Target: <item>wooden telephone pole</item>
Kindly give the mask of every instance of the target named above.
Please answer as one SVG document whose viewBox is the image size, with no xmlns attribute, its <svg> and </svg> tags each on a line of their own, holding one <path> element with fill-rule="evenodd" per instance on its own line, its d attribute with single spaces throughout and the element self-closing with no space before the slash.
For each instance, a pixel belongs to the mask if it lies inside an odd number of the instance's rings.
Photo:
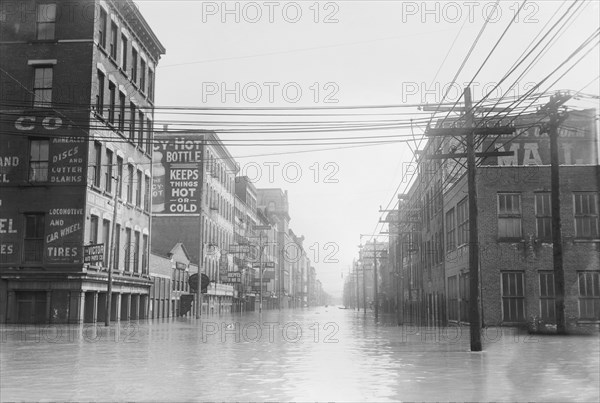
<svg viewBox="0 0 600 403">
<path fill-rule="evenodd" d="M 557 93 L 551 97 L 549 103 L 545 107 L 549 115 L 550 121 L 547 127 L 550 140 L 551 174 L 551 206 L 552 228 L 553 254 L 553 266 L 555 297 L 555 306 L 557 329 L 557 334 L 566 334 L 565 305 L 564 301 L 565 293 L 562 242 L 560 210 L 560 192 L 558 138 L 558 127 L 560 123 L 566 119 L 566 114 L 559 115 L 558 110 L 559 106 L 563 104 L 571 98 L 569 95 Z"/>
<path fill-rule="evenodd" d="M 203 298 L 201 290 L 202 288 L 202 272 L 204 260 L 203 227 L 202 225 L 203 219 L 202 215 L 203 211 L 203 196 L 205 169 L 205 146 L 206 142 L 203 134 L 201 145 L 201 160 L 199 163 L 199 172 L 198 195 L 198 206 L 199 220 L 198 229 L 199 233 L 198 256 L 198 279 L 196 301 L 196 319 L 201 319 L 201 314 L 203 302 Z"/>
<path fill-rule="evenodd" d="M 465 105 L 464 109 L 465 124 L 463 128 L 431 129 L 425 134 L 431 136 L 456 137 L 465 137 L 466 153 L 437 154 L 425 156 L 426 159 L 467 158 L 467 166 L 468 197 L 469 205 L 469 264 L 470 296 L 469 305 L 470 343 L 471 351 L 482 351 L 481 332 L 481 310 L 479 270 L 479 259 L 477 194 L 476 183 L 476 157 L 507 156 L 512 156 L 514 152 L 475 152 L 475 135 L 488 135 L 511 134 L 516 130 L 512 127 L 474 128 L 474 115 L 470 87 L 464 89 Z"/>
</svg>

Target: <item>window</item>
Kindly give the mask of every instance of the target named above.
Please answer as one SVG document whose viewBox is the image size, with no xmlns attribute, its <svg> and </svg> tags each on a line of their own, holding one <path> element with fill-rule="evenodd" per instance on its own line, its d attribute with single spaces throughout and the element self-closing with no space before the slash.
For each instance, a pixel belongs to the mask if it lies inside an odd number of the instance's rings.
<svg viewBox="0 0 600 403">
<path fill-rule="evenodd" d="M 92 176 L 93 186 L 100 188 L 101 183 L 101 176 L 102 156 L 101 151 L 102 153 L 102 146 L 100 142 L 94 142 L 94 152 L 92 156 L 92 162 L 91 160 L 90 165 Z"/>
<path fill-rule="evenodd" d="M 124 270 L 127 272 L 131 271 L 131 245 L 132 247 L 131 240 L 132 242 L 131 235 L 131 228 L 126 228 L 125 250 L 125 265 Z"/>
<path fill-rule="evenodd" d="M 109 83 L 109 108 L 108 121 L 112 124 L 114 124 L 115 120 L 116 95 L 116 87 L 114 83 L 110 82 Z"/>
<path fill-rule="evenodd" d="M 36 30 L 36 40 L 51 40 L 55 39 L 56 8 L 56 4 L 38 4 L 37 7 Z"/>
<path fill-rule="evenodd" d="M 524 278 L 524 274 L 521 272 L 502 272 L 502 302 L 503 322 L 523 322 L 525 318 Z"/>
<path fill-rule="evenodd" d="M 142 273 L 147 275 L 148 271 L 148 235 L 143 235 L 142 252 Z"/>
<path fill-rule="evenodd" d="M 107 20 L 107 14 L 105 10 L 101 7 L 100 6 L 99 27 L 99 43 L 103 48 L 106 47 L 106 40 Z"/>
<path fill-rule="evenodd" d="M 579 288 L 579 318 L 583 319 L 600 320 L 600 272 L 595 271 L 578 272 Z"/>
<path fill-rule="evenodd" d="M 131 75 L 131 79 L 135 85 L 136 83 L 137 85 L 137 78 L 138 58 L 138 53 L 136 49 L 132 47 L 132 60 Z"/>
<path fill-rule="evenodd" d="M 535 193 L 535 204 L 536 226 L 536 237 L 541 240 L 550 241 L 552 240 L 552 228 L 551 205 L 550 192 L 545 192 L 543 193 Z"/>
<path fill-rule="evenodd" d="M 119 107 L 118 126 L 118 130 L 122 133 L 124 132 L 125 128 L 125 111 L 126 97 L 124 93 L 123 92 L 119 92 Z"/>
<path fill-rule="evenodd" d="M 44 182 L 48 181 L 49 153 L 49 140 L 31 140 L 30 143 L 29 175 L 29 182 Z"/>
<path fill-rule="evenodd" d="M 122 191 L 123 171 L 123 158 L 119 156 L 117 156 L 117 189 L 118 197 L 121 198 L 122 196 Z"/>
<path fill-rule="evenodd" d="M 92 244 L 97 244 L 98 242 L 98 235 L 99 217 L 94 215 L 91 215 L 90 222 L 90 226 L 89 243 Z"/>
<path fill-rule="evenodd" d="M 136 186 L 137 184 L 136 191 L 136 206 L 139 207 L 141 206 L 142 191 L 143 183 L 143 179 L 142 181 L 143 176 L 142 171 L 138 170 L 137 173 L 137 181 Z"/>
<path fill-rule="evenodd" d="M 121 35 L 121 66 L 123 71 L 125 72 L 127 71 L 127 67 L 128 45 L 128 40 L 126 36 L 125 35 Z"/>
<path fill-rule="evenodd" d="M 600 238 L 599 226 L 598 203 L 598 193 L 588 192 L 574 193 L 574 207 L 575 229 L 575 237 L 581 239 L 596 239 Z"/>
<path fill-rule="evenodd" d="M 455 212 L 453 207 L 446 214 L 446 250 L 449 251 L 454 250 L 456 246 L 455 242 L 455 231 L 456 233 L 455 225 Z"/>
<path fill-rule="evenodd" d="M 131 103 L 130 104 L 130 112 L 129 133 L 129 140 L 134 143 L 135 137 L 135 128 L 136 112 L 136 108 L 135 104 Z"/>
<path fill-rule="evenodd" d="M 119 263 L 120 257 L 120 249 L 121 247 L 120 242 L 120 238 L 121 226 L 117 223 L 114 235 L 114 248 L 113 261 L 112 268 L 115 270 L 119 270 L 120 262 Z"/>
<path fill-rule="evenodd" d="M 25 222 L 23 254 L 23 262 L 28 263 L 37 263 L 42 262 L 43 258 L 44 228 L 45 230 L 45 214 L 37 213 L 24 214 Z"/>
<path fill-rule="evenodd" d="M 540 316 L 542 320 L 547 321 L 555 321 L 555 300 L 554 281 L 554 277 L 553 272 L 539 272 L 540 290 Z"/>
<path fill-rule="evenodd" d="M 133 200 L 133 196 L 134 176 L 134 169 L 133 165 L 128 165 L 128 175 L 127 196 L 127 202 L 132 204 Z"/>
<path fill-rule="evenodd" d="M 110 193 L 112 192 L 113 160 L 113 151 L 107 148 L 106 151 L 106 160 L 105 181 L 105 185 L 106 191 Z"/>
<path fill-rule="evenodd" d="M 468 201 L 465 197 L 457 206 L 457 215 L 458 231 L 457 235 L 458 237 L 458 241 L 457 245 L 461 245 L 468 244 L 469 240 L 469 224 Z"/>
<path fill-rule="evenodd" d="M 521 211 L 520 194 L 510 193 L 498 193 L 498 237 L 501 239 L 510 239 L 521 238 Z"/>
<path fill-rule="evenodd" d="M 103 267 L 108 267 L 109 262 L 110 242 L 110 221 L 105 219 L 103 221 L 103 232 L 104 254 L 104 262 Z"/>
<path fill-rule="evenodd" d="M 145 192 L 144 201 L 144 211 L 148 212 L 150 211 L 151 193 L 150 194 L 151 189 L 150 182 L 150 178 L 149 176 L 145 176 L 144 185 Z"/>
<path fill-rule="evenodd" d="M 152 69 L 148 69 L 148 97 L 153 103 L 154 99 L 154 73 Z"/>
<path fill-rule="evenodd" d="M 135 230 L 134 239 L 134 243 L 133 248 L 134 248 L 132 252 L 134 263 L 134 271 L 135 273 L 139 273 L 139 260 L 140 240 L 140 232 L 136 231 Z"/>
<path fill-rule="evenodd" d="M 97 72 L 98 84 L 98 93 L 96 99 L 96 109 L 98 114 L 102 116 L 104 108 L 104 95 L 105 79 L 105 75 L 100 71 Z"/>
<path fill-rule="evenodd" d="M 109 53 L 111 58 L 115 60 L 117 60 L 117 56 L 118 36 L 118 29 L 117 25 L 113 22 L 111 22 L 111 37 Z"/>
<path fill-rule="evenodd" d="M 146 89 L 146 63 L 144 59 L 140 59 L 140 91 L 145 93 Z"/>
<path fill-rule="evenodd" d="M 142 149 L 143 149 L 144 143 L 144 115 L 142 111 L 139 111 L 138 118 L 138 127 L 139 125 L 138 132 L 138 146 Z"/>
<path fill-rule="evenodd" d="M 50 66 L 34 67 L 33 103 L 33 107 L 49 107 L 52 100 L 53 74 L 53 68 Z"/>
</svg>

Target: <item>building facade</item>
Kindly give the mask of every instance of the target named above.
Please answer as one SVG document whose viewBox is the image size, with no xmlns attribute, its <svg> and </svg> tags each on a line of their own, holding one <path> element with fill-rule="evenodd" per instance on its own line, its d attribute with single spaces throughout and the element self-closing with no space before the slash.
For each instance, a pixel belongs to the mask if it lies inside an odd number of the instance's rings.
<svg viewBox="0 0 600 403">
<path fill-rule="evenodd" d="M 148 273 L 150 222 L 151 149 L 155 74 L 158 61 L 166 51 L 132 1 L 58 1 L 25 1 L 11 12 L 7 12 L 0 28 L 0 53 L 12 56 L 0 58 L 1 111 L 4 116 L 0 124 L 1 196 L 0 322 L 39 323 L 78 323 L 104 320 L 107 302 L 107 266 L 113 270 L 112 320 L 147 318 L 150 283 Z M 104 246 L 102 260 L 86 262 L 84 244 Z"/>
<path fill-rule="evenodd" d="M 480 149 L 484 150 L 493 145 L 495 149 L 516 151 L 513 157 L 489 157 L 477 168 L 478 240 L 480 256 L 480 298 L 483 326 L 516 325 L 536 328 L 555 321 L 555 297 L 553 263 L 549 139 L 539 122 L 544 119 L 541 115 L 523 116 L 514 123 L 519 136 L 501 136 L 483 141 Z M 441 208 L 421 183 L 431 183 L 424 163 L 409 191 L 400 201 L 396 225 L 389 227 L 398 233 L 398 254 L 393 258 L 400 266 L 401 308 L 405 322 L 426 325 L 452 323 L 468 323 L 471 298 L 469 294 L 469 218 L 467 180 L 464 167 L 452 160 L 431 170 L 435 178 L 441 171 L 443 187 L 432 188 L 441 198 Z M 565 312 L 569 326 L 600 322 L 600 168 L 598 164 L 598 136 L 594 110 L 571 111 L 558 130 L 560 186 L 560 208 L 565 295 Z M 463 145 L 454 140 L 443 144 L 442 153 L 464 152 Z M 431 247 L 431 236 L 442 230 L 441 244 Z M 433 211 L 422 208 L 431 205 Z"/>
<path fill-rule="evenodd" d="M 262 188 L 257 190 L 257 204 L 272 225 L 276 226 L 276 232 L 277 236 L 275 249 L 272 254 L 277 256 L 278 264 L 274 273 L 275 288 L 273 291 L 277 298 L 279 308 L 290 308 L 292 304 L 291 296 L 292 292 L 291 285 L 292 280 L 290 276 L 291 263 L 290 254 L 295 252 L 295 245 L 289 235 L 289 223 L 291 219 L 289 214 L 288 193 L 278 188 Z"/>
<path fill-rule="evenodd" d="M 153 164 L 155 169 L 152 186 L 152 252 L 163 256 L 170 252 L 172 246 L 178 243 L 184 244 L 192 263 L 196 264 L 202 248 L 201 271 L 210 278 L 211 282 L 221 284 L 217 286 L 211 286 L 204 299 L 203 309 L 207 312 L 215 313 L 231 310 L 234 296 L 233 285 L 227 284 L 228 272 L 234 271 L 233 255 L 229 253 L 234 237 L 234 223 L 235 175 L 237 171 L 235 160 L 215 134 L 208 131 L 168 131 L 155 133 Z M 199 217 L 200 205 L 202 212 L 200 221 Z"/>
</svg>

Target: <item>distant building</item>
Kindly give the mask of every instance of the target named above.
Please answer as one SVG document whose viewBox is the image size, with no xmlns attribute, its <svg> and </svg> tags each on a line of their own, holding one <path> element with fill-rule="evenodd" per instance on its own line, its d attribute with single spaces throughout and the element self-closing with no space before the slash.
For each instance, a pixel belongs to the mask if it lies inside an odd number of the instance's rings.
<svg viewBox="0 0 600 403">
<path fill-rule="evenodd" d="M 289 234 L 289 223 L 291 219 L 289 214 L 288 195 L 287 191 L 277 188 L 264 188 L 262 189 L 257 189 L 257 204 L 259 208 L 263 210 L 271 223 L 276 226 L 277 240 L 276 250 L 274 251 L 278 256 L 278 266 L 275 271 L 275 293 L 278 299 L 279 307 L 284 308 L 288 308 L 292 307 L 291 296 L 293 292 L 291 288 L 292 281 L 291 274 L 291 263 L 285 247 L 290 247 L 290 250 L 295 248 L 292 240 Z"/>
<path fill-rule="evenodd" d="M 150 283 L 148 269 L 150 222 L 151 153 L 155 75 L 158 62 L 165 49 L 132 1 L 41 1 L 25 0 L 13 5 L 13 12 L 2 12 L 0 52 L 0 111 L 3 116 L 0 126 L 0 244 L 0 322 L 19 323 L 74 323 L 104 321 L 107 296 L 107 265 L 113 268 L 112 321 L 147 317 Z M 85 261 L 84 245 L 104 244 L 103 263 Z M 115 194 L 117 198 L 117 219 L 113 219 Z"/>
</svg>

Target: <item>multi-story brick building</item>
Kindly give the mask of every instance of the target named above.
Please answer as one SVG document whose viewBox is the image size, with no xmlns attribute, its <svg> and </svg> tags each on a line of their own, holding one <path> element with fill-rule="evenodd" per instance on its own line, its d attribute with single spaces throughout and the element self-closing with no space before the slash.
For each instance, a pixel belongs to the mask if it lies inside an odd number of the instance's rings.
<svg viewBox="0 0 600 403">
<path fill-rule="evenodd" d="M 37 1 L 28 1 L 2 3 L 0 34 L 0 111 L 3 116 L 0 123 L 1 252 L 0 257 L 0 322 L 27 322 L 74 323 L 104 320 L 107 297 L 107 265 L 113 269 L 112 320 L 146 317 L 150 284 L 148 273 L 148 253 L 150 226 L 151 149 L 155 74 L 157 64 L 165 49 L 132 1 Z M 84 264 L 84 244 L 104 244 L 104 263 Z M 117 207 L 116 223 L 112 217 Z"/>
<path fill-rule="evenodd" d="M 286 247 L 294 248 L 289 233 L 289 225 L 290 217 L 289 213 L 288 192 L 278 188 L 263 188 L 257 190 L 257 204 L 259 208 L 263 210 L 270 223 L 275 226 L 277 235 L 275 250 L 273 254 L 278 256 L 278 264 L 275 271 L 275 292 L 278 302 L 280 308 L 287 308 L 291 307 L 291 296 L 290 260 L 287 256 Z"/>
<path fill-rule="evenodd" d="M 197 264 L 200 251 L 200 233 L 202 233 L 202 245 L 203 255 L 201 265 L 202 271 L 215 283 L 223 283 L 227 278 L 227 273 L 234 270 L 233 256 L 229 252 L 234 239 L 234 208 L 236 163 L 232 156 L 214 132 L 204 131 L 167 131 L 155 133 L 154 154 L 154 166 L 152 210 L 152 251 L 159 255 L 166 255 L 176 243 L 184 244 L 192 262 Z M 231 309 L 234 288 L 230 285 L 210 286 L 204 302 L 204 310 L 208 312 L 218 312 Z M 200 202 L 202 206 L 202 221 L 200 226 L 199 216 Z M 200 187 L 203 186 L 203 198 L 199 201 Z M 201 164 L 204 164 L 204 176 L 200 174 Z"/>
<path fill-rule="evenodd" d="M 550 161 L 548 136 L 540 131 L 541 115 L 527 115 L 515 121 L 519 137 L 502 137 L 483 142 L 482 150 L 494 143 L 495 148 L 517 151 L 514 157 L 487 158 L 477 169 L 478 221 L 482 315 L 484 325 L 511 325 L 555 321 L 550 190 Z M 600 169 L 598 163 L 598 139 L 594 110 L 572 111 L 559 128 L 560 190 L 566 313 L 569 324 L 600 321 Z M 446 296 L 441 301 L 430 298 L 414 298 L 414 294 L 427 295 L 427 265 L 414 266 L 415 253 L 423 259 L 423 251 L 431 250 L 424 240 L 427 211 L 415 209 L 414 200 L 427 199 L 419 187 L 421 172 L 400 206 L 397 230 L 402 243 L 401 265 L 402 301 L 406 320 L 421 323 L 435 321 L 437 310 L 442 321 L 469 322 L 469 233 L 468 192 L 464 168 L 453 161 L 432 172 L 443 172 L 442 202 L 443 206 L 443 282 Z M 446 142 L 442 152 L 460 151 L 461 144 Z"/>
</svg>

